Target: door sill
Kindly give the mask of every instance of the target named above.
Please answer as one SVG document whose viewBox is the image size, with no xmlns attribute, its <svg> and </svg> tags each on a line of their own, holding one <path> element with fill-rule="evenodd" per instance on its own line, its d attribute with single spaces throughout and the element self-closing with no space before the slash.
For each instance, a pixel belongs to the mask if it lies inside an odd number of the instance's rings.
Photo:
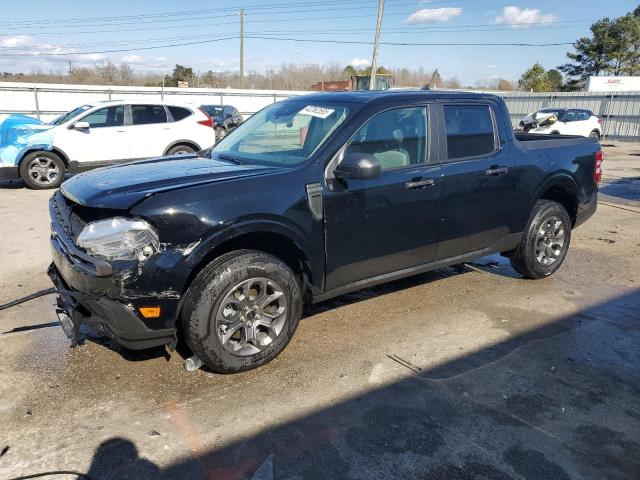
<svg viewBox="0 0 640 480">
<path fill-rule="evenodd" d="M 324 301 L 352 292 L 377 285 L 435 270 L 464 262 L 488 255 L 510 250 L 516 247 L 519 243 L 522 236 L 522 232 L 510 234 L 494 244 L 488 247 L 468 253 L 440 260 L 379 275 L 347 284 L 333 289 L 312 297 L 312 303 L 318 303 Z"/>
</svg>

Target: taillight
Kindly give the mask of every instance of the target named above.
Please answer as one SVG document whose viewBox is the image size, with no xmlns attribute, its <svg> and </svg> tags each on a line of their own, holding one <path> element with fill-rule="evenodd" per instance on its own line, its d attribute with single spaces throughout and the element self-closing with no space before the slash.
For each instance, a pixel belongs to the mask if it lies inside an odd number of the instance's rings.
<svg viewBox="0 0 640 480">
<path fill-rule="evenodd" d="M 602 120 L 601 118 L 597 118 L 597 122 L 601 125 L 602 125 Z"/>
<path fill-rule="evenodd" d="M 199 109 L 207 118 L 204 120 L 197 121 L 198 124 L 205 126 L 209 128 L 213 128 L 213 120 L 204 110 L 200 109 Z"/>
<path fill-rule="evenodd" d="M 596 183 L 600 183 L 603 173 L 601 164 L 604 158 L 604 154 L 602 150 L 595 153 L 594 160 L 594 170 L 593 177 Z"/>
</svg>

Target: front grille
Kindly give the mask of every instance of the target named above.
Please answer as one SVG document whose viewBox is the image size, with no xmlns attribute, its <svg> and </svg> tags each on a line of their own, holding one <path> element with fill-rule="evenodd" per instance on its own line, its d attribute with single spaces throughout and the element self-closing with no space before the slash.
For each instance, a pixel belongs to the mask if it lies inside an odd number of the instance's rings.
<svg viewBox="0 0 640 480">
<path fill-rule="evenodd" d="M 53 221 L 57 220 L 58 226 L 58 230 L 62 230 L 63 233 L 75 243 L 77 237 L 88 222 L 78 214 L 77 209 L 78 205 L 68 199 L 58 190 L 51 199 L 51 214 L 53 218 L 54 214 L 56 218 L 51 220 Z"/>
</svg>

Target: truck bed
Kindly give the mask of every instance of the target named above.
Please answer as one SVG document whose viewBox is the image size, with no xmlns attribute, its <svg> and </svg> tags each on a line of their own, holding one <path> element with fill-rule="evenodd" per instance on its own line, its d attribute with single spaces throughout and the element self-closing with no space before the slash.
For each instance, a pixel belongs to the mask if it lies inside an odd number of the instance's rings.
<svg viewBox="0 0 640 480">
<path fill-rule="evenodd" d="M 580 136 L 558 135 L 519 133 L 514 132 L 516 143 L 523 151 L 531 151 L 541 149 L 565 147 L 571 146 L 593 144 L 599 143 L 594 139 Z"/>
</svg>

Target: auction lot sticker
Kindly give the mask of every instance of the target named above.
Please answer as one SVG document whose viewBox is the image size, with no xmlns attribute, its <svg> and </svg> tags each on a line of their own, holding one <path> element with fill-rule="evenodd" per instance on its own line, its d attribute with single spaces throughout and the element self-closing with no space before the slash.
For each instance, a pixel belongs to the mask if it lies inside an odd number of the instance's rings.
<svg viewBox="0 0 640 480">
<path fill-rule="evenodd" d="M 319 118 L 325 119 L 332 114 L 336 110 L 328 108 L 317 106 L 307 106 L 298 113 L 304 115 L 308 115 Z"/>
</svg>

